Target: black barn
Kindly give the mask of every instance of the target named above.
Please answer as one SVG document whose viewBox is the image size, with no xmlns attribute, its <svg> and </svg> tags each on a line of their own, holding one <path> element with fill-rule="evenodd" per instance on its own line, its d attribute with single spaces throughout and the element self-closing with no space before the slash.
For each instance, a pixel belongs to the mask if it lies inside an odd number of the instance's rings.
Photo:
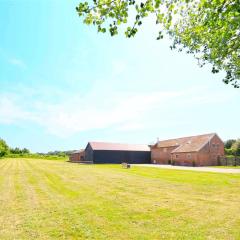
<svg viewBox="0 0 240 240">
<path fill-rule="evenodd" d="M 98 142 L 89 142 L 86 147 L 85 152 L 85 161 L 96 163 L 114 163 L 119 164 L 123 162 L 132 163 L 130 164 L 137 163 L 150 163 L 151 156 L 150 151 L 150 149 L 148 145 L 143 145 L 137 144 L 139 145 L 129 144 L 110 143 Z"/>
</svg>

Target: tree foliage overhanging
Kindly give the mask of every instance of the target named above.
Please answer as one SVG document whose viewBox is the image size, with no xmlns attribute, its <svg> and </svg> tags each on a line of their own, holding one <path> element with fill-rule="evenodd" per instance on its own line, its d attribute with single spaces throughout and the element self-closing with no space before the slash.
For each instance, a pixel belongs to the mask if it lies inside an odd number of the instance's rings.
<svg viewBox="0 0 240 240">
<path fill-rule="evenodd" d="M 177 49 L 181 51 L 186 48 L 187 53 L 193 54 L 201 67 L 207 63 L 212 63 L 212 72 L 217 73 L 223 70 L 227 74 L 223 80 L 226 84 L 230 83 L 236 88 L 240 88 L 240 0 L 146 0 L 142 2 L 134 0 L 93 0 L 92 5 L 87 2 L 81 2 L 76 8 L 79 15 L 83 17 L 85 24 L 91 24 L 96 26 L 99 32 L 104 33 L 108 31 L 113 36 L 118 34 L 119 26 L 123 24 L 127 24 L 132 18 L 132 14 L 135 14 L 133 24 L 126 27 L 125 35 L 129 38 L 134 37 L 146 17 L 152 15 L 155 17 L 155 21 L 159 26 L 158 40 L 162 38 L 164 34 L 168 34 L 172 40 L 171 49 Z"/>
</svg>

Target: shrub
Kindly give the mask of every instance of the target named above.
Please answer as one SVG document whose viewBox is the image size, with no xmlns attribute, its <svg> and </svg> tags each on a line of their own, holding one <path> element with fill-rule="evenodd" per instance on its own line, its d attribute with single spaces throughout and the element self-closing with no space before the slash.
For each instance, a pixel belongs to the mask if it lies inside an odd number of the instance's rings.
<svg viewBox="0 0 240 240">
<path fill-rule="evenodd" d="M 225 155 L 232 155 L 233 154 L 232 149 L 225 148 L 224 151 L 225 151 Z"/>
</svg>

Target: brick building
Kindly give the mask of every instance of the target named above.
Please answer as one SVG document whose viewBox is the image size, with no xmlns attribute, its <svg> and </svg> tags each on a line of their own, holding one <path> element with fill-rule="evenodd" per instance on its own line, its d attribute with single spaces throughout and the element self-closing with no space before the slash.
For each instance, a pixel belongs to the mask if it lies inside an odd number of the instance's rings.
<svg viewBox="0 0 240 240">
<path fill-rule="evenodd" d="M 84 161 L 85 157 L 85 152 L 83 148 L 82 150 L 76 151 L 71 154 L 70 153 L 69 160 L 69 161 L 74 162 L 79 162 Z"/>
<path fill-rule="evenodd" d="M 157 143 L 151 146 L 151 162 L 159 164 L 171 164 L 187 166 L 203 166 L 218 165 L 218 161 L 220 157 L 224 156 L 224 144 L 222 140 L 218 136 L 215 132 L 210 134 L 206 134 L 202 135 L 179 138 L 160 141 L 157 141 Z"/>
</svg>

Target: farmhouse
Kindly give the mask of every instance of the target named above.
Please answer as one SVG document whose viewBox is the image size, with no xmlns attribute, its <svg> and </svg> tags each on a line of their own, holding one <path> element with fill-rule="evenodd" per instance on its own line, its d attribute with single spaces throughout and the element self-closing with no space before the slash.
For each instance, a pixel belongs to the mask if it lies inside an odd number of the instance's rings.
<svg viewBox="0 0 240 240">
<path fill-rule="evenodd" d="M 133 163 L 150 163 L 151 161 L 150 147 L 148 145 L 132 144 L 109 143 L 103 142 L 89 142 L 86 147 L 85 152 L 85 161 L 95 163 L 120 163 L 124 162 Z"/>
<path fill-rule="evenodd" d="M 224 144 L 222 140 L 218 136 L 215 132 L 210 134 L 206 134 L 202 135 L 179 138 L 159 141 L 155 144 L 151 146 L 151 162 L 159 164 L 170 164 L 190 166 L 203 166 L 218 165 L 218 161 L 220 157 L 224 156 Z"/>
</svg>

